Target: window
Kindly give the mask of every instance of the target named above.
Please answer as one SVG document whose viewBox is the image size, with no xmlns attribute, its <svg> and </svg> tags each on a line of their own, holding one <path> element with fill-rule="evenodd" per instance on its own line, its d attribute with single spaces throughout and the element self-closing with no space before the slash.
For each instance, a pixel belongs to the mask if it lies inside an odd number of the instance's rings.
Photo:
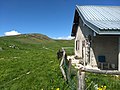
<svg viewBox="0 0 120 90">
<path fill-rule="evenodd" d="M 98 61 L 101 62 L 106 62 L 106 60 L 105 56 L 98 56 Z"/>
<path fill-rule="evenodd" d="M 76 42 L 76 50 L 79 50 L 80 44 L 79 46 L 80 42 L 78 39 Z"/>
</svg>

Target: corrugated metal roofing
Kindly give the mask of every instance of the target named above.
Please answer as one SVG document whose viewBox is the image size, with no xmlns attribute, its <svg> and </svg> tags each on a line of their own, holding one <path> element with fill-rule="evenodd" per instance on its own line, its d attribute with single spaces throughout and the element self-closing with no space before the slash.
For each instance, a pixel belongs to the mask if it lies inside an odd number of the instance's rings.
<svg viewBox="0 0 120 90">
<path fill-rule="evenodd" d="M 76 8 L 79 14 L 82 18 L 82 19 L 87 26 L 88 26 L 96 32 L 100 34 L 100 33 L 103 34 L 105 33 L 106 35 L 106 33 L 111 34 L 109 33 L 113 34 L 117 34 L 120 33 L 120 6 L 76 6 Z"/>
</svg>

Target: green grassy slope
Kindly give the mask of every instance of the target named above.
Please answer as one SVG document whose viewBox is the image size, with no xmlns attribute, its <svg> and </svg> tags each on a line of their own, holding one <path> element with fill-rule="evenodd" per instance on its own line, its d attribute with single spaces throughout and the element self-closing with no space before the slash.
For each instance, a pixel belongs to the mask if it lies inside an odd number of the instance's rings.
<svg viewBox="0 0 120 90">
<path fill-rule="evenodd" d="M 59 66 L 59 62 L 56 57 L 56 52 L 57 54 L 58 49 L 61 49 L 61 47 L 70 47 L 68 51 L 67 49 L 67 53 L 69 54 L 73 54 L 73 48 L 70 48 L 73 47 L 74 47 L 74 41 L 58 40 L 54 40 L 44 35 L 38 34 L 25 34 L 23 35 L 2 37 L 0 37 L 0 90 L 55 90 L 58 88 L 60 88 L 60 90 L 71 90 L 71 88 L 73 85 L 73 83 L 72 82 L 70 87 L 65 83 L 60 70 Z M 102 75 L 91 74 L 87 73 L 86 76 L 86 87 L 88 87 L 88 89 L 86 90 L 94 90 L 94 87 L 97 83 L 99 87 L 105 84 L 107 86 L 107 90 L 119 90 L 120 88 L 120 77 Z M 75 82 L 77 86 L 77 84 L 75 81 L 74 84 Z M 74 79 L 77 77 L 73 78 Z"/>
<path fill-rule="evenodd" d="M 66 86 L 62 77 L 59 67 L 59 62 L 56 57 L 56 51 L 62 47 L 71 46 L 73 46 L 73 41 L 61 41 L 53 40 L 47 37 L 47 36 L 36 34 L 30 34 L 28 35 L 22 35 L 5 37 L 1 37 L 0 40 L 0 49 L 1 47 L 0 54 L 0 90 L 40 90 L 42 89 L 47 90 L 51 90 L 51 89 L 55 90 L 55 89 L 60 87 L 62 89 Z"/>
</svg>

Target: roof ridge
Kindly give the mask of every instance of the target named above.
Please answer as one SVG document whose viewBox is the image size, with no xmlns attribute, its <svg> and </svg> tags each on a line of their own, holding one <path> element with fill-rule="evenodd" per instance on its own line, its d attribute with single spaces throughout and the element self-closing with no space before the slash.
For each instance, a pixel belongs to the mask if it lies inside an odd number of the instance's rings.
<svg viewBox="0 0 120 90">
<path fill-rule="evenodd" d="M 76 7 L 87 6 L 87 7 L 90 6 L 103 7 L 120 7 L 120 6 L 116 5 L 76 5 Z"/>
</svg>

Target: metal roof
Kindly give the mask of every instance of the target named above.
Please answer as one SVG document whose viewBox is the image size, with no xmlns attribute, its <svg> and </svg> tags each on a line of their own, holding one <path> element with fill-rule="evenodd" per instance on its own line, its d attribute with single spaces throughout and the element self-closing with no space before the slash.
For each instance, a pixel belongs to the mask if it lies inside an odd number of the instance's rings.
<svg viewBox="0 0 120 90">
<path fill-rule="evenodd" d="M 100 34 L 120 34 L 120 6 L 76 6 L 76 9 L 79 14 L 79 15 L 82 19 L 85 24 L 97 33 Z"/>
</svg>

